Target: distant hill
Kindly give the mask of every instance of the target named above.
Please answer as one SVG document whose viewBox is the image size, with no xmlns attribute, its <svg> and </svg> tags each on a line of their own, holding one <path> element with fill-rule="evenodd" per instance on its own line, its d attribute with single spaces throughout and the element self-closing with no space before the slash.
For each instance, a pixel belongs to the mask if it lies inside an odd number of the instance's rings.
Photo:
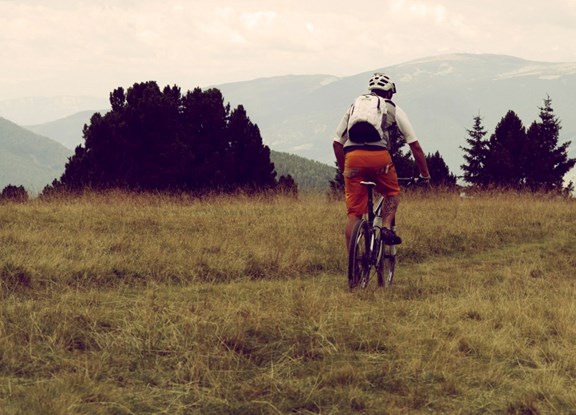
<svg viewBox="0 0 576 415">
<path fill-rule="evenodd" d="M 32 97 L 4 100 L 0 100 L 0 116 L 13 122 L 19 125 L 35 125 L 50 122 L 80 112 L 96 108 L 110 108 L 107 96 L 110 91 L 103 91 L 103 97 L 79 96 Z"/>
<path fill-rule="evenodd" d="M 0 117 L 0 190 L 9 184 L 18 186 L 22 185 L 32 194 L 38 193 L 55 178 L 59 178 L 64 171 L 65 163 L 72 152 L 60 144 L 45 137 L 40 136 L 17 125 L 12 122 Z"/>
<path fill-rule="evenodd" d="M 298 185 L 299 190 L 304 191 L 327 191 L 329 188 L 329 181 L 334 179 L 336 171 L 334 166 L 330 166 L 326 164 L 308 159 L 299 156 L 271 150 L 271 161 L 274 163 L 278 178 L 283 175 L 291 175 Z"/>
<path fill-rule="evenodd" d="M 27 126 L 23 127 L 37 134 L 48 137 L 56 141 L 70 149 L 75 149 L 78 145 L 83 143 L 83 129 L 84 125 L 89 124 L 93 114 L 97 112 L 104 113 L 109 110 L 94 111 L 88 110 L 73 114 L 57 120 L 46 123 Z"/>
</svg>

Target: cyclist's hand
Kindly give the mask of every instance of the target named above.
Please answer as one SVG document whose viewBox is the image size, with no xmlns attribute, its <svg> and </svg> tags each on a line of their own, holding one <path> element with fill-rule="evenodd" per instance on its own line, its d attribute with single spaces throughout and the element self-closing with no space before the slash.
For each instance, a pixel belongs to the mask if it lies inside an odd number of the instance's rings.
<svg viewBox="0 0 576 415">
<path fill-rule="evenodd" d="M 430 185 L 431 178 L 430 176 L 426 177 L 424 177 L 421 175 L 417 176 L 419 177 L 415 177 L 415 184 L 421 187 L 429 187 Z"/>
</svg>

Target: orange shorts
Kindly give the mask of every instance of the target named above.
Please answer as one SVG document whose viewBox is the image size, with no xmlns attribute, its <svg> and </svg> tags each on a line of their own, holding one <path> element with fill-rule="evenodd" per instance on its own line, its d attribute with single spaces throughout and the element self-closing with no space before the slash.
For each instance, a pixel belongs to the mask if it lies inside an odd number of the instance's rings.
<svg viewBox="0 0 576 415">
<path fill-rule="evenodd" d="M 360 216 L 367 212 L 367 188 L 360 183 L 362 181 L 372 181 L 376 183 L 376 190 L 381 194 L 387 196 L 396 196 L 400 194 L 400 188 L 398 184 L 397 175 L 390 154 L 387 150 L 376 151 L 360 150 L 354 150 L 346 154 L 344 174 L 346 201 L 348 215 Z"/>
</svg>

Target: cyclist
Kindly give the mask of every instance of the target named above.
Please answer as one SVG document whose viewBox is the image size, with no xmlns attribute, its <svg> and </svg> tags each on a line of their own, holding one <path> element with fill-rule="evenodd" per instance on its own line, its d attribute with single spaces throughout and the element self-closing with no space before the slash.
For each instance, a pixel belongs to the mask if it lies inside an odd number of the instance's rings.
<svg viewBox="0 0 576 415">
<path fill-rule="evenodd" d="M 370 93 L 358 97 L 344 115 L 337 128 L 333 143 L 333 147 L 339 169 L 344 174 L 347 213 L 348 218 L 345 230 L 347 247 L 350 243 L 350 237 L 355 224 L 367 210 L 367 198 L 366 189 L 359 182 L 366 180 L 374 181 L 378 192 L 384 196 L 382 211 L 382 239 L 389 244 L 401 244 L 401 238 L 390 228 L 398 207 L 400 190 L 394 165 L 389 152 L 390 142 L 389 136 L 392 129 L 396 130 L 409 146 L 420 172 L 419 180 L 426 183 L 431 180 L 424 152 L 405 112 L 390 100 L 396 91 L 395 85 L 388 76 L 382 73 L 375 73 L 369 81 L 368 88 Z M 380 122 L 374 122 L 380 116 Z"/>
</svg>

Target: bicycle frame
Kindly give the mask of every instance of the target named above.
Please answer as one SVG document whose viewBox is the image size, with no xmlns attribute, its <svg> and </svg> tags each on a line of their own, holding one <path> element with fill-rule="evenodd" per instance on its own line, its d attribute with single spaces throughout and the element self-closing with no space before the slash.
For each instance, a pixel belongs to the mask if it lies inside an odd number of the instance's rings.
<svg viewBox="0 0 576 415">
<path fill-rule="evenodd" d="M 374 219 L 379 216 L 382 217 L 382 209 L 385 198 L 381 195 L 376 204 L 376 208 L 374 208 L 374 196 L 373 189 L 375 185 L 373 182 L 367 182 L 363 181 L 361 184 L 365 185 L 367 189 L 368 193 L 368 205 L 367 220 L 370 226 L 370 227 L 374 227 Z M 395 218 L 393 218 L 391 225 L 391 230 L 395 231 Z"/>
<path fill-rule="evenodd" d="M 365 186 L 367 190 L 368 194 L 367 222 L 371 230 L 370 237 L 370 249 L 372 253 L 376 247 L 376 232 L 374 232 L 374 220 L 377 216 L 381 216 L 381 210 L 383 201 L 383 197 L 378 202 L 376 210 L 374 208 L 374 195 L 373 190 L 376 186 L 375 182 L 363 181 L 360 183 Z"/>
<path fill-rule="evenodd" d="M 397 252 L 396 245 L 385 245 L 379 237 L 376 242 L 375 233 L 377 232 L 372 232 L 372 235 L 370 243 L 371 250 L 375 251 L 373 257 L 373 265 L 376 266 L 381 260 L 380 256 L 383 255 L 385 259 L 394 259 Z M 376 208 L 373 208 L 374 204 L 373 186 L 368 186 L 368 221 L 370 226 L 374 231 L 374 219 L 378 216 L 382 217 L 382 210 L 385 198 L 384 196 L 380 196 L 376 204 Z M 395 216 L 391 223 L 390 229 L 395 232 L 396 230 Z M 378 244 L 383 244 L 381 249 Z"/>
</svg>

